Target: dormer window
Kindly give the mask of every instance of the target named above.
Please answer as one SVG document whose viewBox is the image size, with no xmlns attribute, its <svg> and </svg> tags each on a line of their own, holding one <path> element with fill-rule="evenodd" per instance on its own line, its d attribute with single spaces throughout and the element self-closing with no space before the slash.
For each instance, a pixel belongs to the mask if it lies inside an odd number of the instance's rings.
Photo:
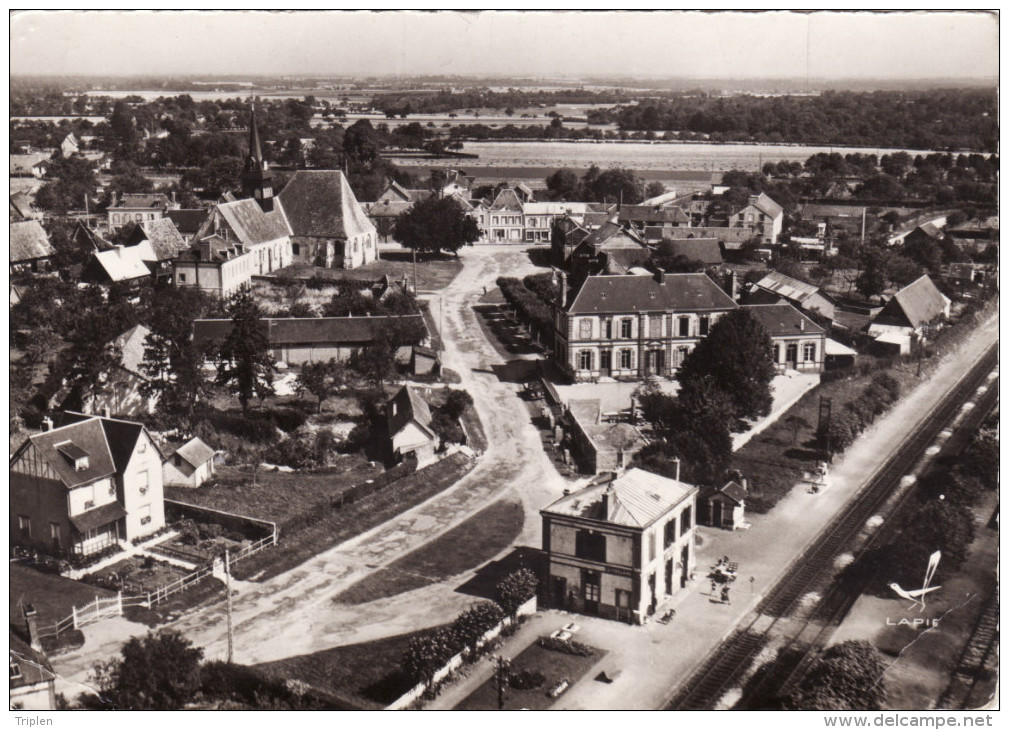
<svg viewBox="0 0 1009 730">
<path fill-rule="evenodd" d="M 89 454 L 71 441 L 66 441 L 55 445 L 57 450 L 73 467 L 75 471 L 83 471 L 89 468 Z"/>
<path fill-rule="evenodd" d="M 22 676 L 19 665 L 14 659 L 10 659 L 10 679 L 13 680 L 20 679 Z"/>
</svg>

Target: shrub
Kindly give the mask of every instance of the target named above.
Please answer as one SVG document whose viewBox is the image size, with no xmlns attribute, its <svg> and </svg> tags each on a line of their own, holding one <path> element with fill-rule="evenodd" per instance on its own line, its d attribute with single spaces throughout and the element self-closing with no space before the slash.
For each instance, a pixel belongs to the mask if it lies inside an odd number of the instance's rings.
<svg viewBox="0 0 1009 730">
<path fill-rule="evenodd" d="M 243 542 L 247 539 L 246 536 L 241 533 L 237 532 L 229 532 L 224 536 L 229 540 L 235 542 Z"/>
<path fill-rule="evenodd" d="M 264 418 L 274 423 L 277 427 L 286 432 L 291 432 L 296 430 L 302 426 L 307 420 L 307 415 L 301 411 L 290 408 L 273 408 L 263 413 Z"/>
<path fill-rule="evenodd" d="M 538 585 L 538 580 L 534 572 L 528 569 L 521 569 L 508 575 L 496 587 L 496 601 L 507 615 L 514 616 L 520 606 L 535 595 Z"/>
<path fill-rule="evenodd" d="M 509 674 L 508 679 L 508 683 L 511 688 L 518 690 L 532 690 L 541 688 L 547 679 L 541 672 L 524 669 Z"/>
<path fill-rule="evenodd" d="M 458 616 L 452 624 L 452 628 L 458 640 L 465 646 L 474 647 L 479 639 L 503 620 L 505 612 L 495 603 L 485 601 L 475 605 Z"/>
<path fill-rule="evenodd" d="M 454 655 L 459 651 L 461 647 L 457 637 L 451 627 L 442 627 L 428 634 L 414 637 L 409 643 L 400 660 L 400 665 L 404 674 L 413 682 L 431 682 L 435 673 Z"/>
<path fill-rule="evenodd" d="M 201 540 L 213 539 L 221 536 L 224 532 L 224 528 L 222 525 L 214 523 L 199 523 L 197 527 L 199 536 Z"/>
<path fill-rule="evenodd" d="M 549 650 L 576 656 L 589 657 L 594 654 L 593 648 L 579 642 L 572 640 L 565 640 L 548 636 L 541 636 L 537 642 L 540 647 Z"/>
<path fill-rule="evenodd" d="M 186 518 L 178 522 L 175 528 L 180 534 L 179 541 L 185 545 L 196 545 L 199 541 L 199 530 L 195 522 L 191 519 Z"/>
<path fill-rule="evenodd" d="M 273 421 L 260 418 L 248 418 L 235 414 L 220 412 L 208 412 L 205 419 L 218 431 L 223 431 L 248 440 L 259 443 L 266 443 L 274 441 L 276 437 L 276 427 Z"/>
</svg>

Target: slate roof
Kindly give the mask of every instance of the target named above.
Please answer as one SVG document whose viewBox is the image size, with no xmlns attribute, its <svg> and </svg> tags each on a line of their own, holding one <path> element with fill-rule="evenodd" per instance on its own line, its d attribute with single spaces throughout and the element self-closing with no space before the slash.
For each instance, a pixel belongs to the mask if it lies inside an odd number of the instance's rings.
<svg viewBox="0 0 1009 730">
<path fill-rule="evenodd" d="M 863 214 L 867 209 L 864 205 L 840 205 L 818 204 L 803 204 L 800 209 L 800 217 L 804 220 L 814 220 L 818 218 L 829 218 L 833 217 L 842 218 L 861 218 Z"/>
<path fill-rule="evenodd" d="M 657 248 L 673 257 L 681 256 L 685 259 L 698 262 L 707 265 L 717 265 L 723 262 L 720 247 L 716 238 L 695 238 L 691 239 L 681 239 L 665 240 L 657 244 Z"/>
<path fill-rule="evenodd" d="M 37 215 L 34 209 L 31 197 L 25 191 L 18 191 L 10 195 L 10 205 L 11 213 L 21 220 L 26 220 L 31 219 Z"/>
<path fill-rule="evenodd" d="M 410 319 L 423 322 L 422 314 L 392 316 L 299 318 L 270 318 L 266 319 L 271 346 L 316 343 L 366 344 L 371 342 L 375 332 L 386 326 L 390 320 Z M 224 341 L 231 329 L 232 323 L 230 319 L 200 319 L 194 321 L 194 342 L 199 345 L 209 341 Z"/>
<path fill-rule="evenodd" d="M 758 210 L 771 218 L 776 218 L 783 214 L 783 208 L 765 193 L 749 197 L 749 204 L 757 208 Z"/>
<path fill-rule="evenodd" d="M 110 476 L 116 471 L 109 445 L 99 419 L 94 418 L 89 419 L 30 436 L 27 443 L 19 449 L 14 458 L 15 460 L 30 441 L 33 444 L 42 458 L 56 473 L 68 489 Z M 74 464 L 57 450 L 57 445 L 70 442 L 88 454 L 88 468 L 78 471 L 74 470 Z"/>
<path fill-rule="evenodd" d="M 126 510 L 119 502 L 115 501 L 97 507 L 80 514 L 69 516 L 69 520 L 80 533 L 86 533 L 127 516 Z"/>
<path fill-rule="evenodd" d="M 737 308 L 735 302 L 705 274 L 685 273 L 666 273 L 661 276 L 661 284 L 655 276 L 588 276 L 567 309 L 568 314 L 592 314 L 658 311 L 693 311 L 726 310 Z"/>
<path fill-rule="evenodd" d="M 612 274 L 625 274 L 635 267 L 644 267 L 650 261 L 651 251 L 645 248 L 619 248 L 605 251 L 601 254 L 605 257 L 605 272 Z"/>
<path fill-rule="evenodd" d="M 688 223 L 690 218 L 680 207 L 672 206 L 630 205 L 624 205 L 619 212 L 619 221 L 657 223 Z"/>
<path fill-rule="evenodd" d="M 752 315 L 764 328 L 771 337 L 805 334 L 825 334 L 825 330 L 790 304 L 786 302 L 772 304 L 749 304 L 741 307 Z"/>
<path fill-rule="evenodd" d="M 697 487 L 639 469 L 634 467 L 612 481 L 590 486 L 561 498 L 544 509 L 544 513 L 574 517 L 580 517 L 633 528 L 644 528 L 690 498 L 698 491 Z"/>
<path fill-rule="evenodd" d="M 407 189 L 396 181 L 392 181 L 386 189 L 379 197 L 376 202 L 407 202 L 412 203 L 427 199 L 431 196 L 432 190 L 414 189 Z"/>
<path fill-rule="evenodd" d="M 432 416 L 429 405 L 414 388 L 407 384 L 402 387 L 389 401 L 390 405 L 395 404 L 395 409 L 391 408 L 386 409 L 389 414 L 388 421 L 389 435 L 393 436 L 410 422 L 414 421 L 434 436 L 431 427 Z"/>
<path fill-rule="evenodd" d="M 730 481 L 717 490 L 717 493 L 721 494 L 737 504 L 741 504 L 745 501 L 746 491 L 741 485 L 734 481 Z"/>
<path fill-rule="evenodd" d="M 298 170 L 285 187 L 279 197 L 291 229 L 291 235 L 298 236 L 332 238 L 345 240 L 357 235 L 375 232 L 375 228 L 355 196 L 342 172 L 337 170 Z"/>
<path fill-rule="evenodd" d="M 504 189 L 499 193 L 490 207 L 491 210 L 507 210 L 521 213 L 523 209 L 522 204 L 517 194 L 514 189 Z"/>
<path fill-rule="evenodd" d="M 198 467 L 213 459 L 215 451 L 198 437 L 194 437 L 181 446 L 175 451 L 175 455 L 178 455 L 193 467 Z"/>
<path fill-rule="evenodd" d="M 594 230 L 582 241 L 596 249 L 607 243 L 618 243 L 613 240 L 618 237 L 621 245 L 633 248 L 644 247 L 644 243 L 636 233 L 610 220 Z"/>
<path fill-rule="evenodd" d="M 55 254 L 55 250 L 49 240 L 48 234 L 38 221 L 34 220 L 15 222 L 9 224 L 10 245 L 9 246 L 11 264 L 49 257 Z"/>
<path fill-rule="evenodd" d="M 817 286 L 775 271 L 771 271 L 757 282 L 756 286 L 801 304 L 811 297 L 822 291 Z"/>
<path fill-rule="evenodd" d="M 148 208 L 150 209 L 167 208 L 172 204 L 167 196 L 161 193 L 145 193 L 141 194 L 129 193 L 123 193 L 112 208 Z"/>
<path fill-rule="evenodd" d="M 889 323 L 902 314 L 911 327 L 916 328 L 932 321 L 946 312 L 950 300 L 943 295 L 927 275 L 924 275 L 896 293 L 879 314 L 875 320 L 881 324 Z"/>
<path fill-rule="evenodd" d="M 409 201 L 393 201 L 386 200 L 367 204 L 367 213 L 372 216 L 379 217 L 396 217 L 412 208 L 414 204 Z"/>
<path fill-rule="evenodd" d="M 141 251 L 138 246 L 127 247 L 123 246 L 104 251 L 97 251 L 92 254 L 93 259 L 105 272 L 112 282 L 121 282 L 149 276 L 151 272 L 144 263 L 141 255 Z"/>
<path fill-rule="evenodd" d="M 13 630 L 9 630 L 9 657 L 12 664 L 16 664 L 19 670 L 19 676 L 10 678 L 10 689 L 12 690 L 23 687 L 36 685 L 55 680 L 56 676 L 48 659 L 45 654 L 34 649 Z"/>
<path fill-rule="evenodd" d="M 523 205 L 523 211 L 525 215 L 566 215 L 580 216 L 585 214 L 587 210 L 587 204 L 582 202 L 528 202 Z"/>
<path fill-rule="evenodd" d="M 205 209 L 199 208 L 197 209 L 179 209 L 169 210 L 165 212 L 165 216 L 172 221 L 179 233 L 184 236 L 192 236 L 196 234 L 206 219 L 209 211 Z"/>
<path fill-rule="evenodd" d="M 170 218 L 163 218 L 158 220 L 143 222 L 142 227 L 143 233 L 149 242 L 154 253 L 159 261 L 171 260 L 177 257 L 179 253 L 187 249 L 188 245 L 183 237 Z"/>
<path fill-rule="evenodd" d="M 927 222 L 915 228 L 915 231 L 919 231 L 934 240 L 940 240 L 943 236 L 941 229 L 932 222 Z"/>
<path fill-rule="evenodd" d="M 290 230 L 282 208 L 276 204 L 273 211 L 265 212 L 253 198 L 247 198 L 219 204 L 215 208 L 224 219 L 240 243 L 247 245 L 261 244 L 290 236 Z"/>
<path fill-rule="evenodd" d="M 113 343 L 121 352 L 120 364 L 126 370 L 146 380 L 146 376 L 140 367 L 144 359 L 145 343 L 146 338 L 150 333 L 150 329 L 139 323 L 116 338 Z"/>
</svg>

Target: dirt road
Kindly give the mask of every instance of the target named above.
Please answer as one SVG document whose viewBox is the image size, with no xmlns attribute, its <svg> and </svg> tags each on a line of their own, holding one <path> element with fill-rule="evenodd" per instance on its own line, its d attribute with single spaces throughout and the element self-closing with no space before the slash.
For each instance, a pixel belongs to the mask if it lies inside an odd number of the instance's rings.
<svg viewBox="0 0 1009 730">
<path fill-rule="evenodd" d="M 539 437 L 517 393 L 517 384 L 501 381 L 492 369 L 505 363 L 483 334 L 472 306 L 500 275 L 520 276 L 536 271 L 522 247 L 483 247 L 463 252 L 464 267 L 450 286 L 432 301 L 432 310 L 443 325 L 443 364 L 459 374 L 481 417 L 489 447 L 474 470 L 444 493 L 382 525 L 313 558 L 296 569 L 263 583 L 237 583 L 233 609 L 236 661 L 248 664 L 274 660 L 419 629 L 449 620 L 475 599 L 453 591 L 456 580 L 358 607 L 333 603 L 333 597 L 360 579 L 436 537 L 495 500 L 507 496 L 522 500 L 527 516 L 518 544 L 539 546 L 539 509 L 562 494 L 563 482 L 542 449 Z M 226 656 L 226 612 L 223 602 L 183 617 L 172 625 L 205 649 L 208 659 Z M 60 672 L 82 679 L 94 660 L 90 640 L 82 651 L 56 658 Z M 113 645 L 107 640 L 95 643 L 107 654 Z"/>
</svg>

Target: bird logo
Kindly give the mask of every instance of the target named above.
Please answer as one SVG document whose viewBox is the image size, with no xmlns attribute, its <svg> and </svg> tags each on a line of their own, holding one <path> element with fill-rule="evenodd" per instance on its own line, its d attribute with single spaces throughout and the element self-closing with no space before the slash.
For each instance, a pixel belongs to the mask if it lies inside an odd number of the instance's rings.
<svg viewBox="0 0 1009 730">
<path fill-rule="evenodd" d="M 941 586 L 930 586 L 931 581 L 935 573 L 941 557 L 941 551 L 937 550 L 930 556 L 927 567 L 923 584 L 920 589 L 912 590 L 905 590 L 900 585 L 895 582 L 891 582 L 889 586 L 897 595 L 912 602 L 912 605 L 920 605 L 919 612 L 923 612 L 925 608 L 925 603 L 924 596 L 929 593 L 939 589 Z"/>
</svg>

